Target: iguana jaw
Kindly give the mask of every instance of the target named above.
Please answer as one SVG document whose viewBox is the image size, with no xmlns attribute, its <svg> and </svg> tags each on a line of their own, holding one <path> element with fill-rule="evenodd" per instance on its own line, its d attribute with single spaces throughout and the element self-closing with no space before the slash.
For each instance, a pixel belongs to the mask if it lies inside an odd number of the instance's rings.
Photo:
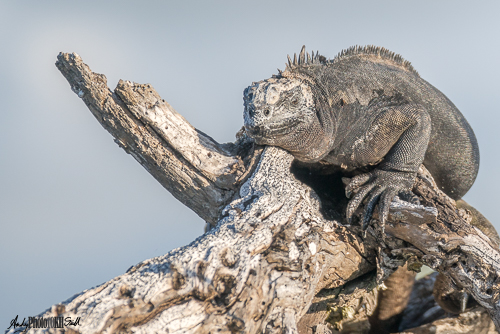
<svg viewBox="0 0 500 334">
<path fill-rule="evenodd" d="M 324 137 L 323 129 L 319 127 L 319 122 L 313 126 L 292 120 L 286 125 L 281 124 L 275 127 L 245 126 L 245 130 L 250 137 L 254 139 L 257 144 L 262 145 L 278 146 L 285 149 L 294 155 L 297 160 L 310 163 L 319 161 L 325 157 L 331 150 L 331 142 L 320 139 Z M 305 131 L 297 131 L 297 129 L 302 129 Z M 305 133 L 308 135 L 301 136 Z"/>
</svg>

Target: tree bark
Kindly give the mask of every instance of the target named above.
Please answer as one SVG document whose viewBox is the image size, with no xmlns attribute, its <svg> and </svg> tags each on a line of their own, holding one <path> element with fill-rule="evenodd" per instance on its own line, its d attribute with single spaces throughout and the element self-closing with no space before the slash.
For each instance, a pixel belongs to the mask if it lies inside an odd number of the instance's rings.
<svg viewBox="0 0 500 334">
<path fill-rule="evenodd" d="M 86 104 L 97 119 L 113 136 L 118 144 L 144 167 L 172 194 L 213 226 L 209 231 L 188 245 L 174 250 L 163 256 L 143 261 L 123 274 L 98 287 L 87 290 L 52 308 L 41 315 L 81 317 L 81 325 L 75 329 L 81 333 L 135 332 L 140 333 L 213 333 L 217 332 L 316 333 L 348 332 L 350 327 L 361 333 L 376 306 L 376 296 L 386 277 L 404 263 L 412 270 L 425 264 L 450 277 L 457 286 L 469 292 L 487 312 L 498 328 L 500 324 L 499 299 L 500 256 L 497 249 L 483 233 L 467 223 L 469 212 L 456 208 L 454 201 L 437 189 L 430 175 L 422 167 L 414 189 L 423 205 L 419 206 L 400 201 L 393 201 L 385 231 L 374 218 L 366 234 L 357 226 L 347 226 L 340 215 L 344 212 L 340 204 L 333 208 L 338 216 L 326 214 L 327 203 L 314 188 L 314 183 L 301 178 L 290 154 L 276 147 L 259 148 L 242 132 L 234 144 L 218 144 L 210 137 L 194 128 L 149 86 L 121 80 L 113 93 L 107 86 L 104 75 L 93 73 L 77 54 L 60 54 L 56 64 L 75 92 Z"/>
</svg>

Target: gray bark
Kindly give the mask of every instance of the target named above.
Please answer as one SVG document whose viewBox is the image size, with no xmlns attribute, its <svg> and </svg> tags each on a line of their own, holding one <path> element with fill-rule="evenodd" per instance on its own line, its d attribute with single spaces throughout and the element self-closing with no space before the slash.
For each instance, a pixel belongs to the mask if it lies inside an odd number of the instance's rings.
<svg viewBox="0 0 500 334">
<path fill-rule="evenodd" d="M 324 214 L 321 199 L 311 187 L 297 179 L 291 170 L 293 157 L 285 151 L 275 147 L 257 148 L 243 132 L 234 144 L 219 144 L 193 127 L 150 87 L 121 80 L 113 93 L 107 86 L 105 76 L 92 72 L 77 54 L 60 54 L 56 65 L 101 124 L 115 137 L 115 141 L 138 161 L 171 193 L 214 227 L 190 244 L 159 257 L 143 261 L 122 275 L 94 288 L 85 291 L 43 313 L 44 317 L 60 315 L 82 318 L 82 324 L 75 329 L 82 333 L 136 332 L 141 333 L 241 332 L 292 333 L 333 332 L 366 329 L 368 316 L 373 312 L 378 289 L 389 274 L 404 263 L 413 269 L 425 264 L 450 277 L 457 286 L 466 290 L 484 307 L 498 327 L 500 323 L 498 278 L 500 273 L 500 256 L 496 248 L 484 234 L 466 222 L 471 216 L 464 210 L 458 210 L 453 201 L 435 187 L 429 174 L 422 168 L 414 190 L 425 206 L 418 206 L 399 201 L 393 202 L 385 232 L 374 221 L 364 237 L 359 227 L 343 225 L 342 221 L 329 218 Z"/>
</svg>

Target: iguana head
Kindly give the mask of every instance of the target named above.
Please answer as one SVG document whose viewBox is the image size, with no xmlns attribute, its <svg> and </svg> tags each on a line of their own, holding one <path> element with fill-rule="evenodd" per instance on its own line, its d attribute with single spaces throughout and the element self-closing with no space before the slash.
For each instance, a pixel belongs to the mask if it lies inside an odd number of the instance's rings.
<svg viewBox="0 0 500 334">
<path fill-rule="evenodd" d="M 245 89 L 244 94 L 244 122 L 247 134 L 255 140 L 257 144 L 277 146 L 288 150 L 298 159 L 304 161 L 318 161 L 329 152 L 329 141 L 318 118 L 314 95 L 309 85 L 297 79 L 283 78 L 273 78 L 258 82 Z"/>
<path fill-rule="evenodd" d="M 334 137 L 335 125 L 334 114 L 329 106 L 323 87 L 316 82 L 317 70 L 324 65 L 325 58 L 316 53 L 311 55 L 305 53 L 304 46 L 297 59 L 295 55 L 293 62 L 290 58 L 286 69 L 277 76 L 253 84 L 244 90 L 244 122 L 247 133 L 250 137 L 254 138 L 257 144 L 277 146 L 285 149 L 292 153 L 297 159 L 307 162 L 315 162 L 321 160 L 330 150 Z"/>
</svg>

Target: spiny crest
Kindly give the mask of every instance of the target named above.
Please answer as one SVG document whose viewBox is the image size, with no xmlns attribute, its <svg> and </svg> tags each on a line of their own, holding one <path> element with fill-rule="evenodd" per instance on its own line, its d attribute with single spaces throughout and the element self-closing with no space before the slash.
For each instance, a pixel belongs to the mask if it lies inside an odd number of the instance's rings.
<svg viewBox="0 0 500 334">
<path fill-rule="evenodd" d="M 360 46 L 356 45 L 343 50 L 332 60 L 328 62 L 335 63 L 352 56 L 363 55 L 371 55 L 375 56 L 392 61 L 409 71 L 419 76 L 418 72 L 414 69 L 410 62 L 406 60 L 400 55 L 393 52 L 385 48 L 371 45 L 365 46 Z"/>
<path fill-rule="evenodd" d="M 285 71 L 289 71 L 300 66 L 320 64 L 323 63 L 326 59 L 325 57 L 320 55 L 317 51 L 315 55 L 313 51 L 310 53 L 306 53 L 305 48 L 305 44 L 301 50 L 298 56 L 294 53 L 293 62 L 289 55 L 287 55 L 288 61 L 286 65 Z M 281 75 L 281 70 L 280 73 Z"/>
<path fill-rule="evenodd" d="M 334 59 L 328 60 L 317 52 L 306 53 L 304 44 L 298 56 L 295 53 L 293 59 L 287 54 L 288 61 L 284 72 L 290 72 L 300 67 L 305 67 L 309 65 L 317 65 L 321 64 L 326 65 L 334 64 L 351 56 L 366 55 L 372 55 L 391 61 L 412 73 L 419 76 L 418 72 L 413 67 L 410 62 L 406 60 L 400 55 L 388 50 L 388 49 L 371 45 L 365 46 L 353 46 L 347 49 L 342 50 Z M 280 76 L 284 73 L 278 69 L 279 74 Z"/>
</svg>

